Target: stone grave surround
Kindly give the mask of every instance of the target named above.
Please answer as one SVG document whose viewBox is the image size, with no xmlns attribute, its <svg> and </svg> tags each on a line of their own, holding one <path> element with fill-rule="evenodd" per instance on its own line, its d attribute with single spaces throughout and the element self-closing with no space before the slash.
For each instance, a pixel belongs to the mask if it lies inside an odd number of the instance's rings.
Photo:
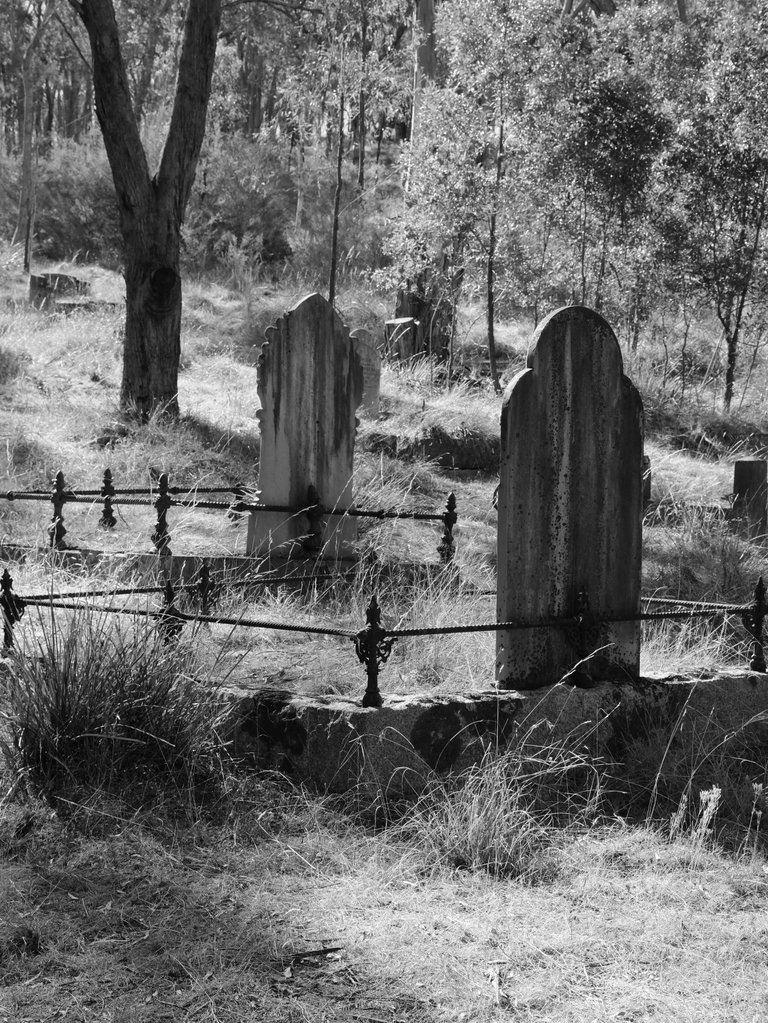
<svg viewBox="0 0 768 1023">
<path fill-rule="evenodd" d="M 338 314 L 322 296 L 316 293 L 303 299 L 267 332 L 258 365 L 258 393 L 262 408 L 257 413 L 260 429 L 259 502 L 300 509 L 308 506 L 308 488 L 314 487 L 323 508 L 339 509 L 339 514 L 322 516 L 323 528 L 316 536 L 310 536 L 310 524 L 305 513 L 251 512 L 246 553 L 280 559 L 308 556 L 326 558 L 353 557 L 357 530 L 356 519 L 343 515 L 343 510 L 351 506 L 356 413 L 363 394 L 363 368 L 353 340 Z"/>
<path fill-rule="evenodd" d="M 599 314 L 584 306 L 570 306 L 551 313 L 535 331 L 527 367 L 512 380 L 503 396 L 499 495 L 497 620 L 535 622 L 573 616 L 577 612 L 580 592 L 586 592 L 595 617 L 638 613 L 640 597 L 642 506 L 643 415 L 640 394 L 623 372 L 620 346 L 609 324 Z M 639 672 L 640 622 L 597 625 L 581 630 L 559 628 L 504 631 L 497 633 L 497 680 L 502 687 L 525 690 L 553 684 L 574 670 L 584 684 L 603 678 L 636 678 Z"/>
<path fill-rule="evenodd" d="M 370 418 L 378 417 L 381 380 L 381 367 L 382 359 L 369 330 L 361 327 L 353 330 L 350 335 L 355 342 L 357 353 L 363 369 L 363 396 L 359 411 Z"/>
</svg>

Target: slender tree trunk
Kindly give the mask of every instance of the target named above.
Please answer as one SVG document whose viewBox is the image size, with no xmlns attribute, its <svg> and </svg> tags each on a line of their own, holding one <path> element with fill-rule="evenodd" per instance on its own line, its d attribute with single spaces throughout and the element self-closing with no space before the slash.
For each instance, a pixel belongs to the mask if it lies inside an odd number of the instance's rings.
<svg viewBox="0 0 768 1023">
<path fill-rule="evenodd" d="M 495 317 L 495 267 L 497 212 L 503 168 L 504 148 L 504 105 L 503 100 L 504 78 L 503 75 L 499 87 L 499 124 L 494 186 L 489 227 L 489 239 L 487 269 L 487 316 L 489 361 L 491 377 L 495 393 L 502 393 L 497 366 L 494 323 Z M 505 40 L 506 38 L 506 22 L 505 24 Z"/>
<path fill-rule="evenodd" d="M 358 175 L 357 182 L 358 190 L 363 193 L 365 185 L 365 160 L 366 138 L 366 73 L 368 50 L 368 24 L 366 4 L 366 0 L 360 0 L 361 18 L 361 72 L 358 109 Z"/>
<path fill-rule="evenodd" d="M 340 202 L 342 186 L 343 147 L 344 141 L 344 120 L 345 94 L 342 86 L 339 101 L 340 108 L 339 119 L 339 132 L 337 152 L 337 168 L 336 185 L 334 199 L 332 236 L 330 260 L 329 287 L 329 302 L 332 306 L 335 302 L 336 274 L 338 255 L 338 237 Z M 343 57 L 342 59 L 342 76 L 343 74 Z"/>
<path fill-rule="evenodd" d="M 23 91 L 22 142 L 21 179 L 17 220 L 12 243 L 24 241 L 24 271 L 29 273 L 31 262 L 31 245 L 33 232 L 35 183 L 34 178 L 35 171 L 33 150 L 34 138 L 34 97 L 36 74 L 36 60 L 30 51 L 25 57 L 22 73 Z"/>
<path fill-rule="evenodd" d="M 38 72 L 37 50 L 48 23 L 54 12 L 57 0 L 47 0 L 39 15 L 39 19 L 32 38 L 24 50 L 21 61 L 23 99 L 21 124 L 22 152 L 21 184 L 17 222 L 13 237 L 14 242 L 24 239 L 24 271 L 29 272 L 31 261 L 31 251 L 34 223 L 35 193 L 35 172 L 33 146 L 35 117 L 34 102 L 34 95 Z"/>
<path fill-rule="evenodd" d="M 417 29 L 421 36 L 416 52 L 414 71 L 411 118 L 410 149 L 408 153 L 412 154 L 414 145 L 417 141 L 419 128 L 419 112 L 422 94 L 426 83 L 434 81 L 436 69 L 436 56 L 434 26 L 435 20 L 434 0 L 417 0 L 415 7 L 415 20 Z M 412 155 L 409 154 L 405 185 L 405 191 L 409 191 L 412 168 Z"/>
</svg>

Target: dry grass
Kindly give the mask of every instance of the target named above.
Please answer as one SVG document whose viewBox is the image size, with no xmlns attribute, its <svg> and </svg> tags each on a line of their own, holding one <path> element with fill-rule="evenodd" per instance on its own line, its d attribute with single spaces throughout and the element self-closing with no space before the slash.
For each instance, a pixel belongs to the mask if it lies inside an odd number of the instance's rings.
<svg viewBox="0 0 768 1023">
<path fill-rule="evenodd" d="M 141 430 L 120 421 L 115 404 L 119 379 L 119 316 L 114 312 L 74 318 L 43 315 L 22 305 L 0 313 L 0 344 L 9 357 L 0 359 L 0 383 L 6 399 L 0 418 L 0 467 L 3 489 L 46 486 L 62 466 L 71 485 L 96 487 L 109 464 L 117 485 L 150 485 L 151 472 L 170 471 L 173 484 L 204 485 L 219 481 L 255 483 L 258 457 L 255 360 L 264 328 L 301 296 L 301 292 L 262 286 L 243 296 L 218 285 L 193 280 L 186 285 L 181 390 L 182 408 L 190 409 L 175 426 L 156 419 Z M 279 610 L 314 620 L 343 620 L 356 630 L 361 626 L 372 590 L 379 589 L 385 622 L 449 623 L 493 618 L 492 602 L 471 592 L 494 589 L 496 515 L 491 503 L 494 474 L 451 473 L 412 453 L 407 459 L 365 449 L 373 433 L 396 435 L 407 448 L 436 428 L 459 444 L 488 448 L 498 438 L 499 399 L 486 387 L 460 385 L 448 391 L 438 388 L 428 365 L 406 372 L 385 367 L 381 417 L 361 424 L 354 484 L 360 506 L 441 510 L 451 489 L 458 499 L 457 558 L 466 587 L 399 587 L 364 576 L 353 596 L 342 590 L 326 606 L 304 606 L 294 597 Z M 760 553 L 717 520 L 691 513 L 674 525 L 645 529 L 644 586 L 646 593 L 747 601 L 761 569 Z M 391 691 L 487 684 L 492 680 L 493 637 L 478 634 L 461 640 L 417 639 L 398 644 L 385 674 Z M 339 650 L 339 641 L 309 641 L 212 628 L 213 638 L 227 641 L 227 657 L 247 656 L 243 673 L 256 672 L 263 655 L 277 651 L 286 659 L 279 669 L 299 687 L 357 692 L 362 671 Z M 649 441 L 655 497 L 678 502 L 725 504 L 732 485 L 731 461 L 743 448 L 720 460 L 683 450 L 668 436 Z M 736 632 L 716 627 L 649 629 L 643 664 L 709 665 L 742 656 Z M 153 510 L 123 507 L 112 535 L 98 529 L 99 506 L 67 505 L 65 515 L 70 543 L 122 552 L 152 550 Z M 361 545 L 391 562 L 436 564 L 440 525 L 360 522 Z M 221 526 L 220 514 L 172 509 L 169 519 L 174 553 L 233 554 L 245 550 L 244 524 Z M 46 544 L 50 506 L 17 502 L 0 508 L 4 540 Z M 384 313 L 380 300 L 361 290 L 341 298 L 349 322 L 376 330 Z M 98 268 L 52 267 L 91 279 L 96 297 L 119 298 L 120 279 Z M 467 351 L 482 341 L 480 312 L 467 308 L 457 338 Z M 528 326 L 509 326 L 500 339 L 523 360 L 529 336 Z M 241 606 L 243 615 L 271 614 L 270 599 Z"/>
<path fill-rule="evenodd" d="M 590 1023 L 595 1020 L 762 1021 L 768 1014 L 765 984 L 767 878 L 763 847 L 765 755 L 745 737 L 678 730 L 673 724 L 638 736 L 628 755 L 635 787 L 624 785 L 626 800 L 649 817 L 638 826 L 599 817 L 595 766 L 553 750 L 494 757 L 462 780 L 436 784 L 384 831 L 276 778 L 223 776 L 205 801 L 171 787 L 138 810 L 103 788 L 59 794 L 57 803 L 0 801 L 0 1023 L 188 1020 L 214 1023 L 498 1021 Z M 276 288 L 259 288 L 245 298 L 225 288 L 194 281 L 186 286 L 181 396 L 186 415 L 176 427 L 155 420 L 139 431 L 117 415 L 119 316 L 108 311 L 77 319 L 43 315 L 22 306 L 25 280 L 3 249 L 4 294 L 13 304 L 0 312 L 1 489 L 46 486 L 60 465 L 79 486 L 97 486 L 107 464 L 121 485 L 145 484 L 153 470 L 171 470 L 175 483 L 255 481 L 255 361 L 264 330 L 302 294 Z M 362 531 L 365 571 L 353 583 L 301 593 L 284 588 L 246 595 L 232 581 L 220 597 L 221 612 L 361 628 L 372 591 L 378 593 L 386 626 L 490 620 L 495 560 L 494 477 L 448 474 L 421 458 L 407 461 L 361 450 L 354 474 L 361 505 L 440 509 L 450 489 L 458 496 L 457 573 L 436 568 L 439 526 L 367 525 Z M 195 633 L 198 672 L 231 676 L 234 685 L 279 684 L 280 688 L 359 695 L 366 679 L 347 641 L 214 626 Z M 681 596 L 748 600 L 763 555 L 714 518 L 690 513 L 674 525 L 645 530 L 645 588 Z M 726 421 L 708 412 L 704 387 L 693 412 L 666 391 L 654 405 L 654 423 L 666 424 L 650 444 L 656 495 L 678 502 L 722 503 L 731 488 L 731 459 L 745 450 L 731 417 L 721 459 L 680 451 L 681 441 Z M 425 366 L 410 372 L 385 371 L 381 421 L 362 425 L 361 448 L 373 430 L 413 439 L 437 425 L 450 434 L 498 437 L 499 400 L 484 386 L 439 391 Z M 490 634 L 398 641 L 381 679 L 385 692 L 479 688 L 491 681 L 494 641 Z M 735 630 L 707 625 L 647 631 L 644 664 L 698 668 L 744 657 Z M 14 568 L 17 593 L 113 585 L 121 576 L 112 566 L 90 573 L 45 557 Z M 242 551 L 242 529 L 200 512 L 171 512 L 175 551 Z M 67 507 L 71 539 L 148 550 L 152 516 L 127 508 L 115 540 L 96 539 L 95 515 Z M 13 505 L 0 509 L 5 538 L 44 541 L 49 507 Z M 471 369 L 482 357 L 481 311 L 467 309 L 459 325 L 460 356 Z M 350 324 L 377 327 L 386 310 L 361 291 L 341 301 Z M 530 330 L 512 324 L 498 333 L 509 373 L 524 360 Z M 765 367 L 758 364 L 744 401 L 753 422 L 764 420 Z M 72 268 L 92 280 L 96 294 L 112 301 L 121 296 L 119 279 L 95 268 Z M 30 609 L 17 630 L 19 643 L 39 644 L 44 629 Z M 574 790 L 550 782 L 562 767 L 580 781 Z M 718 851 L 717 838 L 728 838 L 732 853 Z M 639 368 L 654 387 L 650 360 Z"/>
<path fill-rule="evenodd" d="M 383 836 L 372 836 L 321 804 L 257 779 L 239 791 L 239 811 L 224 822 L 174 820 L 167 810 L 129 816 L 105 799 L 74 809 L 66 820 L 44 807 L 6 810 L 0 835 L 0 952 L 4 984 L 0 991 L 0 1017 L 20 1023 L 49 1019 L 122 1021 L 201 1020 L 222 1023 L 295 1021 L 492 1021 L 510 1018 L 561 1023 L 651 1019 L 715 1023 L 762 1020 L 768 1010 L 763 979 L 768 940 L 764 924 L 768 882 L 762 861 L 727 859 L 700 842 L 666 837 L 653 829 L 619 826 L 562 834 L 549 851 L 556 870 L 545 883 L 494 879 L 484 872 L 424 869 L 420 848 Z"/>
</svg>

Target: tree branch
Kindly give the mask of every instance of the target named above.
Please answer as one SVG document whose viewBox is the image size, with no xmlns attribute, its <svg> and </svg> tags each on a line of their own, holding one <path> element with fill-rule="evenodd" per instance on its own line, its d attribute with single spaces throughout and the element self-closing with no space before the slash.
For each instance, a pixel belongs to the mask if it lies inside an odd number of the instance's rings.
<svg viewBox="0 0 768 1023">
<path fill-rule="evenodd" d="M 221 0 L 189 0 L 185 22 L 174 104 L 167 138 L 155 183 L 159 193 L 166 190 L 173 191 L 179 225 L 182 220 L 194 179 L 197 162 L 205 131 L 205 123 L 211 85 L 221 12 Z"/>
<path fill-rule="evenodd" d="M 55 18 L 60 25 L 65 34 L 70 41 L 81 60 L 88 69 L 91 75 L 93 75 L 93 67 L 81 50 L 77 41 L 57 11 Z M 70 0 L 70 4 L 76 11 L 80 7 L 79 3 Z"/>
<path fill-rule="evenodd" d="M 302 13 L 323 14 L 323 8 L 311 6 L 306 0 L 297 0 L 293 3 L 288 0 L 227 0 L 222 6 L 222 10 L 228 10 L 234 8 L 258 3 L 265 7 L 269 7 L 286 15 L 293 15 Z"/>
<path fill-rule="evenodd" d="M 148 166 L 132 105 L 130 91 L 120 48 L 118 29 L 112 0 L 81 0 L 76 4 L 69 0 L 78 13 L 88 33 L 93 61 L 93 73 L 96 111 L 115 183 L 123 233 L 128 235 L 141 228 L 141 218 L 135 218 L 136 207 L 146 205 L 150 183 Z"/>
</svg>

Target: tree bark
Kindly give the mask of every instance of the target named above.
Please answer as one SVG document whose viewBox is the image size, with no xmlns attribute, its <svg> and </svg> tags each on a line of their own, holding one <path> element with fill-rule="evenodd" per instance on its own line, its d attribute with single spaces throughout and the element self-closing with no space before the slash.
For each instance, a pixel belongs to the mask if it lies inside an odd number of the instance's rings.
<svg viewBox="0 0 768 1023">
<path fill-rule="evenodd" d="M 361 194 L 364 190 L 365 184 L 366 115 L 366 89 L 367 59 L 369 47 L 368 38 L 368 20 L 365 0 L 361 0 L 360 4 L 361 20 L 361 73 L 358 106 L 358 174 L 357 185 Z"/>
<path fill-rule="evenodd" d="M 25 48 L 21 60 L 21 68 L 23 95 L 23 101 L 21 125 L 22 149 L 21 183 L 17 222 L 12 241 L 24 240 L 24 271 L 29 272 L 31 261 L 31 250 L 34 222 L 35 200 L 34 133 L 34 96 L 39 70 L 37 50 L 47 25 L 54 12 L 57 0 L 47 0 L 41 12 L 33 37 Z"/>
<path fill-rule="evenodd" d="M 31 262 L 31 246 L 33 230 L 35 195 L 35 173 L 33 147 L 34 141 L 34 93 L 36 72 L 34 55 L 30 51 L 25 57 L 22 71 L 23 91 L 22 145 L 21 178 L 17 222 L 11 244 L 24 241 L 24 271 L 29 273 Z"/>
<path fill-rule="evenodd" d="M 417 0 L 415 7 L 415 20 L 421 39 L 417 46 L 414 73 L 411 118 L 410 148 L 408 153 L 412 154 L 414 145 L 418 137 L 419 125 L 419 112 L 422 94 L 426 84 L 434 82 L 436 70 L 436 50 L 434 29 L 435 19 L 434 0 Z M 412 155 L 409 155 L 404 190 L 409 192 L 410 184 Z"/>
<path fill-rule="evenodd" d="M 156 410 L 178 414 L 178 367 L 180 354 L 181 284 L 179 273 L 180 233 L 203 139 L 221 10 L 221 0 L 188 0 L 174 105 L 168 134 L 157 174 L 151 176 L 142 144 L 121 52 L 113 0 L 69 0 L 88 32 L 93 61 L 96 110 L 115 185 L 125 257 L 126 315 L 121 405 L 145 420 Z"/>
<path fill-rule="evenodd" d="M 335 301 L 336 285 L 336 275 L 338 256 L 338 239 L 340 204 L 342 185 L 342 174 L 344 130 L 345 95 L 342 83 L 339 99 L 340 110 L 339 115 L 339 132 L 337 154 L 337 166 L 336 185 L 334 197 L 329 279 L 329 303 L 333 306 Z M 342 76 L 343 74 L 343 56 L 342 58 Z"/>
</svg>

